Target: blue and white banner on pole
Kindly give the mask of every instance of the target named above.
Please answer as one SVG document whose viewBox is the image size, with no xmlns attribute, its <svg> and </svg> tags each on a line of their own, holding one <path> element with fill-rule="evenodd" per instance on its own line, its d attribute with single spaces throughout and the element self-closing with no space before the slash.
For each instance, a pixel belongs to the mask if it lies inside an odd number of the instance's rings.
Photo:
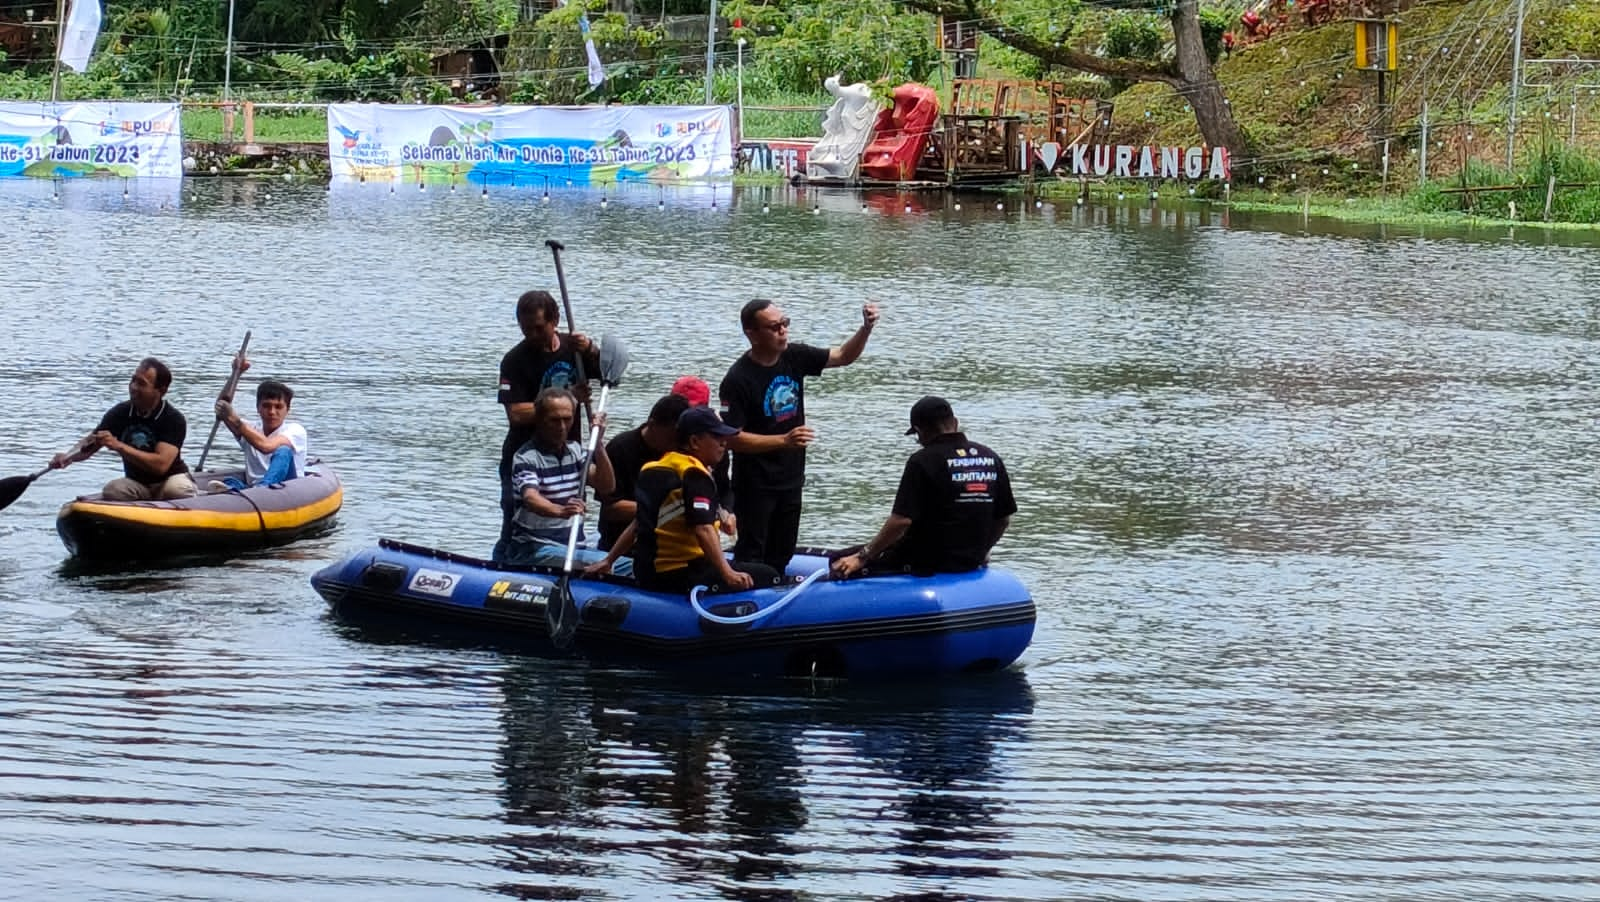
<svg viewBox="0 0 1600 902">
<path fill-rule="evenodd" d="M 50 178 L 90 176 L 181 178 L 183 150 L 179 106 L 174 103 L 83 102 L 79 103 L 0 102 L 0 176 L 24 176 Z"/>
<path fill-rule="evenodd" d="M 78 72 L 86 71 L 102 22 L 102 14 L 99 0 L 73 0 L 59 42 L 59 59 L 62 64 Z"/>
<path fill-rule="evenodd" d="M 540 179 L 585 182 L 699 180 L 732 176 L 734 166 L 730 106 L 603 106 L 581 107 L 336 104 L 328 106 L 330 168 L 335 178 L 436 183 L 531 184 Z"/>
</svg>

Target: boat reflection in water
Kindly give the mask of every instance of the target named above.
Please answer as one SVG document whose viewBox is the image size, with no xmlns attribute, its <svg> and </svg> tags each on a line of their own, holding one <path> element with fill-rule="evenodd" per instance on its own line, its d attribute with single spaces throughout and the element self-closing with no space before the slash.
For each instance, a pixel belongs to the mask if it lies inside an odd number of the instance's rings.
<svg viewBox="0 0 1600 902">
<path fill-rule="evenodd" d="M 743 695 L 640 672 L 607 672 L 532 660 L 511 665 L 504 678 L 503 743 L 498 764 L 504 792 L 508 865 L 521 879 L 499 891 L 523 899 L 614 890 L 619 877 L 706 894 L 713 885 L 730 897 L 803 894 L 850 879 L 924 883 L 930 892 L 955 879 L 992 879 L 1009 853 L 1000 788 L 1008 778 L 996 772 L 994 748 L 1024 738 L 1034 701 L 1026 679 L 1018 671 L 916 688 L 849 690 L 819 697 L 799 686 Z"/>
</svg>

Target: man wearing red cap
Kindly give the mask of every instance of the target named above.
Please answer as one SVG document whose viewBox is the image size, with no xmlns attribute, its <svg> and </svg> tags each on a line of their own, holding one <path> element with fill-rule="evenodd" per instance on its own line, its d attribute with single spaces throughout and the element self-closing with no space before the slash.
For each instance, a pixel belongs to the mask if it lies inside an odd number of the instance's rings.
<svg viewBox="0 0 1600 902">
<path fill-rule="evenodd" d="M 686 375 L 677 379 L 671 389 L 671 394 L 677 395 L 686 399 L 690 406 L 708 406 L 710 402 L 710 390 L 708 384 L 701 378 L 690 375 Z"/>
<path fill-rule="evenodd" d="M 711 467 L 718 491 L 720 527 L 726 535 L 737 536 L 737 519 L 733 513 L 734 501 L 731 480 L 731 456 L 725 455 Z M 671 389 L 671 394 L 684 398 L 691 407 L 709 406 L 710 402 L 710 387 L 704 380 L 696 376 L 686 375 L 676 380 Z"/>
<path fill-rule="evenodd" d="M 874 537 L 857 552 L 838 559 L 832 566 L 833 575 L 844 579 L 869 567 L 879 572 L 908 571 L 915 573 L 966 572 L 986 565 L 989 552 L 1005 532 L 1017 508 L 1004 462 L 992 449 L 966 438 L 947 400 L 927 395 L 912 406 L 908 435 L 915 434 L 922 448 L 911 456 L 904 469 L 890 516 Z"/>
</svg>

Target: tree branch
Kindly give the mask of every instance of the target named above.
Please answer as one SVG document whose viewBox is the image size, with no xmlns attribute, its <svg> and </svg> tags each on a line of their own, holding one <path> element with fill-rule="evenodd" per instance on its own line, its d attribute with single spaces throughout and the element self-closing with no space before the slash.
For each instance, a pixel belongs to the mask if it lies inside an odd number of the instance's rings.
<svg viewBox="0 0 1600 902">
<path fill-rule="evenodd" d="M 1019 51 L 1036 57 L 1045 63 L 1099 76 L 1133 82 L 1157 82 L 1177 87 L 1182 81 L 1169 67 L 1152 65 L 1126 60 L 1113 59 L 1045 41 L 1007 26 L 987 12 L 981 11 L 973 0 L 903 0 L 907 6 L 932 15 L 972 22 L 980 30 L 997 40 Z"/>
</svg>

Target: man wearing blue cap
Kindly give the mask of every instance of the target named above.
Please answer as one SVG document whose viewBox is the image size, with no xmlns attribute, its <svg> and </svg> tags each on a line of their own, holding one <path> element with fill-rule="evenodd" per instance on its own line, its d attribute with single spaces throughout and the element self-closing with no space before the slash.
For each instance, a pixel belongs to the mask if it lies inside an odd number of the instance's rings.
<svg viewBox="0 0 1600 902">
<path fill-rule="evenodd" d="M 727 424 L 709 407 L 690 407 L 679 416 L 676 429 L 677 449 L 642 467 L 637 478 L 635 519 L 611 547 L 605 559 L 585 570 L 585 574 L 607 573 L 618 558 L 633 550 L 633 575 L 641 588 L 659 592 L 686 593 L 696 585 L 739 590 L 775 585 L 780 573 L 764 563 L 730 562 L 723 553 L 718 525 L 718 491 L 710 469 L 726 454 L 728 442 L 740 430 Z"/>
<path fill-rule="evenodd" d="M 1004 462 L 994 451 L 965 437 L 947 400 L 928 395 L 912 405 L 908 435 L 915 435 L 922 448 L 907 460 L 890 515 L 876 535 L 857 552 L 837 559 L 831 567 L 834 577 L 845 578 L 869 568 L 878 572 L 907 571 L 915 573 L 966 572 L 986 565 L 990 549 L 1000 540 L 1017 508 Z"/>
</svg>

